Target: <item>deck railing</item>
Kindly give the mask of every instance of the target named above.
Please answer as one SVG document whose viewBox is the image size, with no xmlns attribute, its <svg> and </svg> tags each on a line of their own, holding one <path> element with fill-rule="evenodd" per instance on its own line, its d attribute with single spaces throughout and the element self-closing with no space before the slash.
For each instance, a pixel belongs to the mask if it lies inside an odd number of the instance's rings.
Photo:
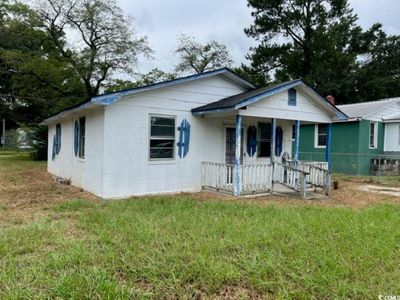
<svg viewBox="0 0 400 300">
<path fill-rule="evenodd" d="M 263 164 L 246 164 L 241 166 L 241 192 L 246 193 L 267 192 L 271 190 L 272 186 L 272 165 L 267 163 Z M 202 186 L 224 191 L 233 192 L 234 190 L 234 183 L 236 179 L 236 175 L 234 169 L 234 165 L 222 163 L 208 162 L 202 162 Z"/>
<path fill-rule="evenodd" d="M 304 199 L 306 196 L 307 186 L 306 177 L 310 174 L 301 169 L 296 167 L 289 164 L 285 164 L 277 162 L 274 162 L 274 182 L 279 183 L 296 191 L 300 192 L 301 195 Z"/>
<path fill-rule="evenodd" d="M 324 189 L 326 194 L 329 194 L 330 180 L 330 175 L 325 162 L 290 162 L 286 163 L 274 162 L 275 163 L 252 164 L 247 164 L 241 165 L 241 184 L 240 189 L 242 194 L 250 194 L 271 192 L 273 189 L 273 184 L 278 183 L 299 192 L 304 199 L 309 188 L 320 188 Z M 216 189 L 218 191 L 223 191 L 233 193 L 236 180 L 235 168 L 233 164 L 229 164 L 212 162 L 202 162 L 201 166 L 202 178 L 202 186 L 208 188 Z"/>
<path fill-rule="evenodd" d="M 305 172 L 309 173 L 306 177 L 307 185 L 308 183 L 311 187 L 318 188 L 323 188 L 327 194 L 330 192 L 330 174 L 328 168 L 328 162 L 309 162 L 299 161 L 297 163 L 297 167 Z"/>
</svg>

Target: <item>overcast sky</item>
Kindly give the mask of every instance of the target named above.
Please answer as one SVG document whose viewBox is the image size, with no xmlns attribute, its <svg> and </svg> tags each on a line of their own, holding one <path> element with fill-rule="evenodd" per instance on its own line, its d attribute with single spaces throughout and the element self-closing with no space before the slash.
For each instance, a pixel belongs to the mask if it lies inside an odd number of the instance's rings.
<svg viewBox="0 0 400 300">
<path fill-rule="evenodd" d="M 174 53 L 177 37 L 183 33 L 195 36 L 197 40 L 204 42 L 211 39 L 215 39 L 227 45 L 236 65 L 244 61 L 249 47 L 255 43 L 244 34 L 243 29 L 252 23 L 249 9 L 246 5 L 247 0 L 124 0 L 117 0 L 126 13 L 135 18 L 135 27 L 140 35 L 146 35 L 152 48 L 155 52 L 153 60 L 141 60 L 139 67 L 139 72 L 146 72 L 156 67 L 168 71 L 172 71 L 176 63 L 177 57 Z M 376 22 L 382 23 L 386 31 L 391 34 L 400 34 L 400 22 L 398 15 L 400 8 L 400 0 L 349 0 L 352 6 L 359 17 L 359 24 L 366 28 Z"/>
</svg>

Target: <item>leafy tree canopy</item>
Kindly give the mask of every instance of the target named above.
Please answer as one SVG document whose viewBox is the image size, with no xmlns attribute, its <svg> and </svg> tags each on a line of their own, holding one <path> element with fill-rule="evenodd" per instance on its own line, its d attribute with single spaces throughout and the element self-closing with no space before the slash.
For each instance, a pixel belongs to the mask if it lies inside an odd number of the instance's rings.
<svg viewBox="0 0 400 300">
<path fill-rule="evenodd" d="M 357 16 L 350 7 L 347 0 L 248 0 L 248 5 L 253 9 L 254 24 L 245 30 L 247 35 L 259 41 L 259 45 L 251 50 L 248 58 L 251 62 L 251 72 L 262 75 L 268 82 L 272 78 L 278 81 L 301 78 L 324 95 L 331 94 L 335 95 L 339 103 L 359 101 L 362 94 L 358 94 L 358 89 L 356 84 L 359 80 L 360 56 L 371 54 L 373 42 L 377 42 L 379 26 L 375 25 L 365 33 L 357 23 Z M 386 96 L 385 92 L 376 96 Z"/>
<path fill-rule="evenodd" d="M 186 35 L 179 36 L 176 52 L 179 56 L 179 62 L 176 68 L 176 73 L 201 73 L 225 67 L 229 67 L 233 63 L 226 46 L 214 40 L 208 42 L 204 44 L 197 42 L 194 37 Z"/>
</svg>

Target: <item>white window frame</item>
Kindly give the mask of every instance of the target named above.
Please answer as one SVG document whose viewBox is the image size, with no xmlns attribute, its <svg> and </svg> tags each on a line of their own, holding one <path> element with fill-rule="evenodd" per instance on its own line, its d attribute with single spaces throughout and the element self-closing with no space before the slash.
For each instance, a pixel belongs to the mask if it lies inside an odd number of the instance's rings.
<svg viewBox="0 0 400 300">
<path fill-rule="evenodd" d="M 326 145 L 318 145 L 318 139 L 319 125 L 327 125 L 325 124 L 315 124 L 314 139 L 314 147 L 317 148 L 323 149 L 326 148 Z"/>
<path fill-rule="evenodd" d="M 369 127 L 369 140 L 368 138 L 369 145 L 369 149 L 377 149 L 378 143 L 378 122 L 372 122 L 371 120 Z M 371 147 L 371 125 L 373 125 L 374 129 L 373 144 Z"/>
<path fill-rule="evenodd" d="M 172 162 L 176 160 L 176 150 L 177 126 L 176 119 L 177 119 L 176 115 L 153 114 L 149 114 L 149 118 L 148 122 L 149 126 L 148 131 L 148 160 L 151 161 L 155 162 L 160 161 L 167 161 Z M 169 138 L 161 137 L 152 137 L 151 134 L 151 121 L 152 117 L 158 117 L 163 118 L 174 119 L 174 134 L 173 143 L 172 158 L 151 158 L 150 155 L 151 144 L 151 140 L 162 139 L 167 139 Z"/>
</svg>

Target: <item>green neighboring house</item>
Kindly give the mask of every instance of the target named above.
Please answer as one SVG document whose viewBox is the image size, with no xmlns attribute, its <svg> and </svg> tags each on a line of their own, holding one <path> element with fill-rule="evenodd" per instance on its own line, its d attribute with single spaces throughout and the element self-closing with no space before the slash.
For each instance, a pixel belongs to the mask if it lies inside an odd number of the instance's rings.
<svg viewBox="0 0 400 300">
<path fill-rule="evenodd" d="M 377 162 L 376 158 L 380 155 L 400 156 L 400 98 L 392 98 L 376 101 L 336 106 L 350 118 L 346 121 L 337 122 L 332 125 L 331 160 L 331 168 L 332 172 L 356 175 L 371 175 L 371 164 Z M 311 125 L 301 125 L 301 132 L 299 160 L 325 161 L 326 129 L 326 124 L 313 124 Z"/>
</svg>

